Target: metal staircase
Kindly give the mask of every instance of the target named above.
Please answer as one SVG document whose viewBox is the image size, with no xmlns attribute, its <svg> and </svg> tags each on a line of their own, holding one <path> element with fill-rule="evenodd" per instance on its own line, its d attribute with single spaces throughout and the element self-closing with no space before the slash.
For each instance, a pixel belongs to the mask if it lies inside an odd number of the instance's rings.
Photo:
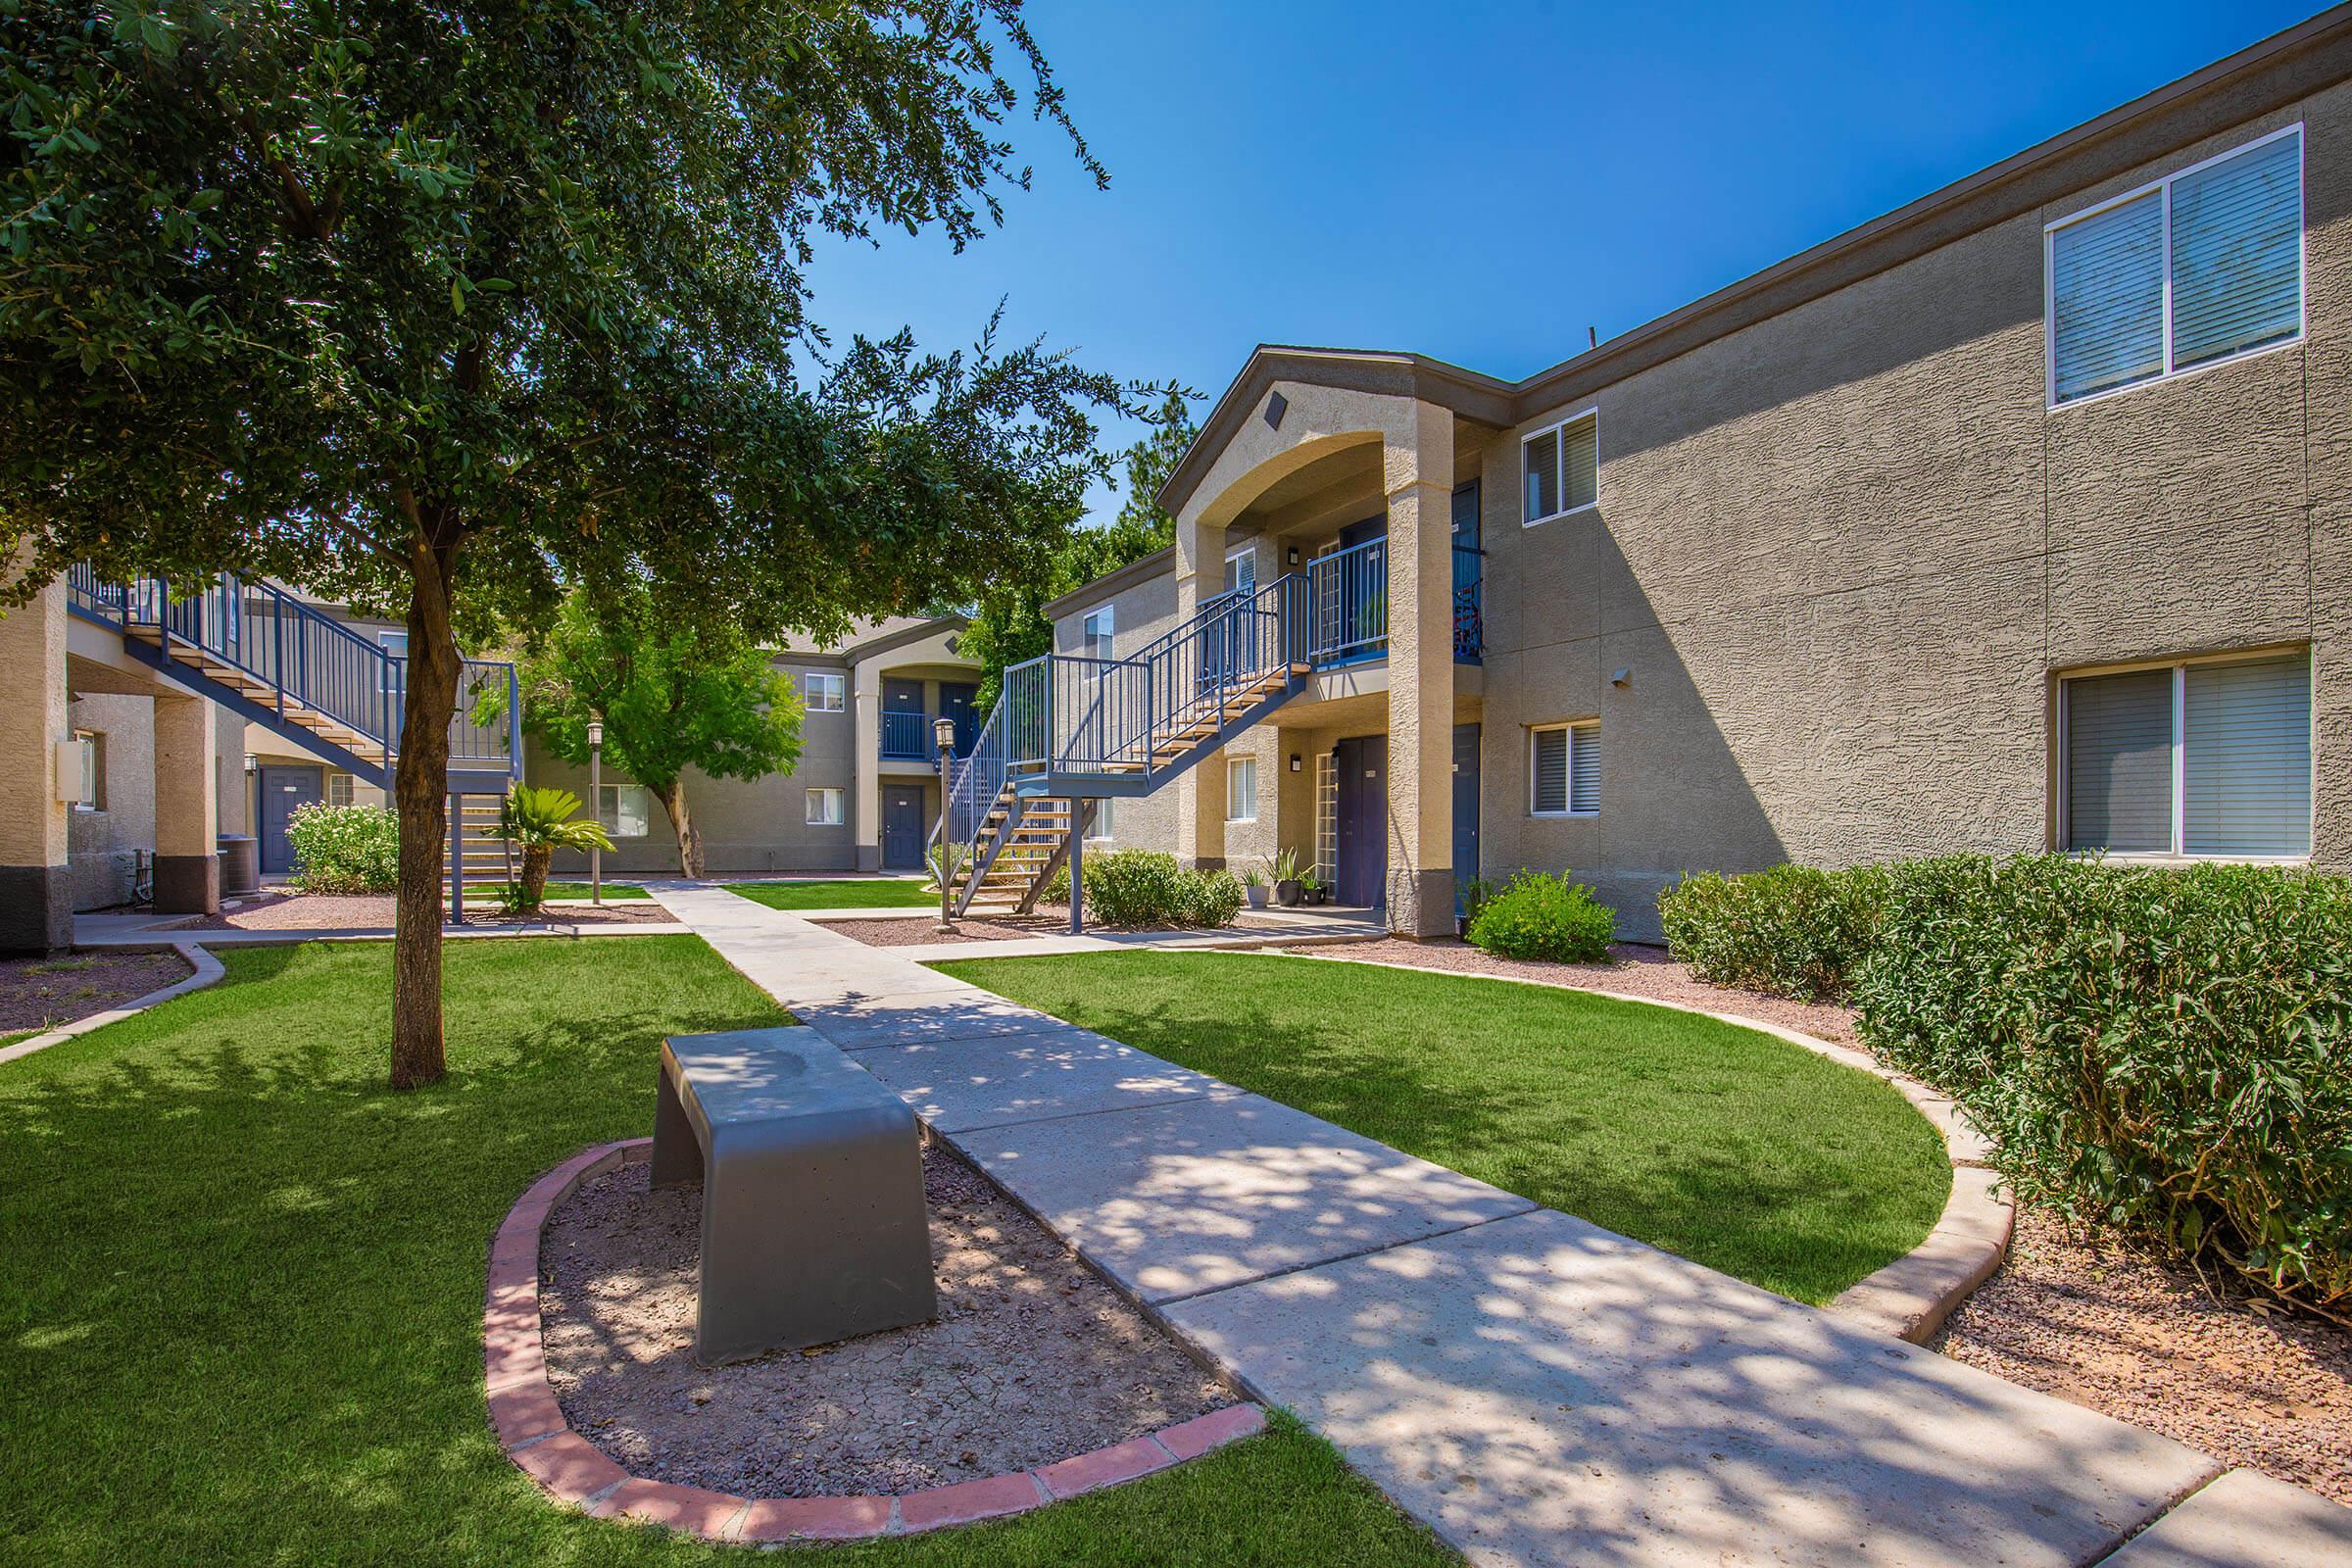
<svg viewBox="0 0 2352 1568">
<path fill-rule="evenodd" d="M 971 750 L 952 770 L 941 829 L 961 859 L 952 883 L 956 912 L 1029 912 L 1056 870 L 1081 858 L 1083 839 L 1102 799 L 1149 795 L 1196 765 L 1303 688 L 1309 673 L 1311 583 L 1302 572 L 1211 600 L 1181 625 L 1131 657 L 1110 659 L 1056 653 L 1006 669 L 999 698 Z"/>
<path fill-rule="evenodd" d="M 180 685 L 388 792 L 400 751 L 408 662 L 272 581 L 222 575 L 176 599 L 164 577 L 142 576 L 127 582 L 103 582 L 86 566 L 75 566 L 69 576 L 69 612 L 121 634 L 125 652 Z M 509 876 L 506 850 L 497 835 L 496 801 L 521 773 L 518 690 L 511 663 L 467 659 L 464 664 L 450 735 L 449 782 L 453 843 L 444 885 L 503 881 Z M 485 693 L 497 693 L 497 719 L 478 724 L 472 715 Z"/>
</svg>

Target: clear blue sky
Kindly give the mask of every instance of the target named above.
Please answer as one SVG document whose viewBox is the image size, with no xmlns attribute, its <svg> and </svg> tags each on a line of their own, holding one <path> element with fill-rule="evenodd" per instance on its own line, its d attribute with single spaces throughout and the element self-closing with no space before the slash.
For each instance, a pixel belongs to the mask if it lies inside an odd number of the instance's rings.
<svg viewBox="0 0 2352 1568">
<path fill-rule="evenodd" d="M 812 274 L 816 318 L 842 337 L 912 326 L 927 348 L 968 343 L 1002 295 L 1009 332 L 1077 349 L 1088 364 L 1138 379 L 1177 379 L 1214 398 L 1260 341 L 1419 351 L 1503 377 L 1520 377 L 1641 323 L 2316 14 L 2311 4 L 2042 3 L 1829 6 L 1693 5 L 1674 12 L 1549 0 L 1438 5 L 1419 0 L 1032 0 L 1031 23 L 1111 184 L 1098 193 L 1052 132 L 1022 118 L 1015 128 L 1038 180 L 1008 195 L 1004 225 L 957 257 L 936 238 L 825 248 Z"/>
</svg>

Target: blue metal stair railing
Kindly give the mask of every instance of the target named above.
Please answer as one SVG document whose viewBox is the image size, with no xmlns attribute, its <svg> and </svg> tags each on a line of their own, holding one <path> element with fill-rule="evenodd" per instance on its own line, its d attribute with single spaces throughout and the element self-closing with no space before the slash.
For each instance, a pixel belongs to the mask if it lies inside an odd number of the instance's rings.
<svg viewBox="0 0 2352 1568">
<path fill-rule="evenodd" d="M 386 786 L 401 743 L 408 662 L 272 582 L 225 574 L 175 600 L 166 578 L 145 575 L 126 583 L 103 582 L 84 564 L 68 572 L 68 606 L 74 613 L 119 631 L 133 654 L 307 747 L 326 747 L 351 763 L 351 771 Z M 457 709 L 450 727 L 450 766 L 453 770 L 520 776 L 519 705 L 514 666 L 502 662 L 466 660 L 462 666 Z M 505 697 L 492 723 L 477 723 L 472 714 L 485 688 Z M 223 680 L 212 671 L 222 667 L 244 681 Z"/>
</svg>

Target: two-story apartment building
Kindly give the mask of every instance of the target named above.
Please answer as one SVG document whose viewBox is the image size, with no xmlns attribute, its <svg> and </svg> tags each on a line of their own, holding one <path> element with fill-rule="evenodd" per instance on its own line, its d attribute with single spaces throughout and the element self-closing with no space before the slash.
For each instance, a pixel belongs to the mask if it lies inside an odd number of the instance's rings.
<svg viewBox="0 0 2352 1568">
<path fill-rule="evenodd" d="M 804 710 L 801 756 L 793 769 L 748 782 L 690 774 L 686 784 L 689 812 L 703 839 L 707 868 L 712 874 L 787 871 L 910 870 L 922 867 L 939 812 L 934 718 L 955 719 L 960 749 L 971 745 L 980 667 L 956 646 L 966 618 L 898 617 L 862 625 L 845 642 L 828 646 L 795 642 L 776 650 L 770 662 L 799 692 Z M 678 869 L 673 831 L 657 797 L 607 763 L 597 811 L 617 845 L 604 859 L 608 870 L 673 873 Z M 525 779 L 589 794 L 589 769 L 557 759 L 533 739 L 526 748 Z"/>
<path fill-rule="evenodd" d="M 2352 9 L 2336 10 L 1519 382 L 1406 354 L 1263 346 L 1251 355 L 1160 495 L 1178 519 L 1176 545 L 1052 606 L 1065 659 L 1141 660 L 1223 597 L 1298 573 L 1281 611 L 1294 690 L 1213 755 L 1100 813 L 1094 839 L 1239 868 L 1287 846 L 1404 933 L 1449 932 L 1458 878 L 1567 867 L 1617 907 L 1629 934 L 1656 934 L 1655 894 L 1690 869 L 1853 862 L 1952 851 L 2080 851 L 2168 861 L 2220 858 L 2352 865 Z"/>
</svg>

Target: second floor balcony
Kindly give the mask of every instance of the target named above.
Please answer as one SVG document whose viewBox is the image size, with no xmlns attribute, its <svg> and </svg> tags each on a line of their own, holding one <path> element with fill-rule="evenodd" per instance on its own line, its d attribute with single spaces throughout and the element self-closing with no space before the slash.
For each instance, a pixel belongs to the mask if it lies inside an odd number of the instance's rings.
<svg viewBox="0 0 2352 1568">
<path fill-rule="evenodd" d="M 1387 538 L 1367 540 L 1315 558 L 1307 567 L 1311 588 L 1307 656 L 1314 664 L 1327 667 L 1363 662 L 1387 657 L 1389 640 Z M 1483 551 L 1456 545 L 1453 549 L 1450 634 L 1455 661 L 1477 664 L 1483 657 Z"/>
</svg>

